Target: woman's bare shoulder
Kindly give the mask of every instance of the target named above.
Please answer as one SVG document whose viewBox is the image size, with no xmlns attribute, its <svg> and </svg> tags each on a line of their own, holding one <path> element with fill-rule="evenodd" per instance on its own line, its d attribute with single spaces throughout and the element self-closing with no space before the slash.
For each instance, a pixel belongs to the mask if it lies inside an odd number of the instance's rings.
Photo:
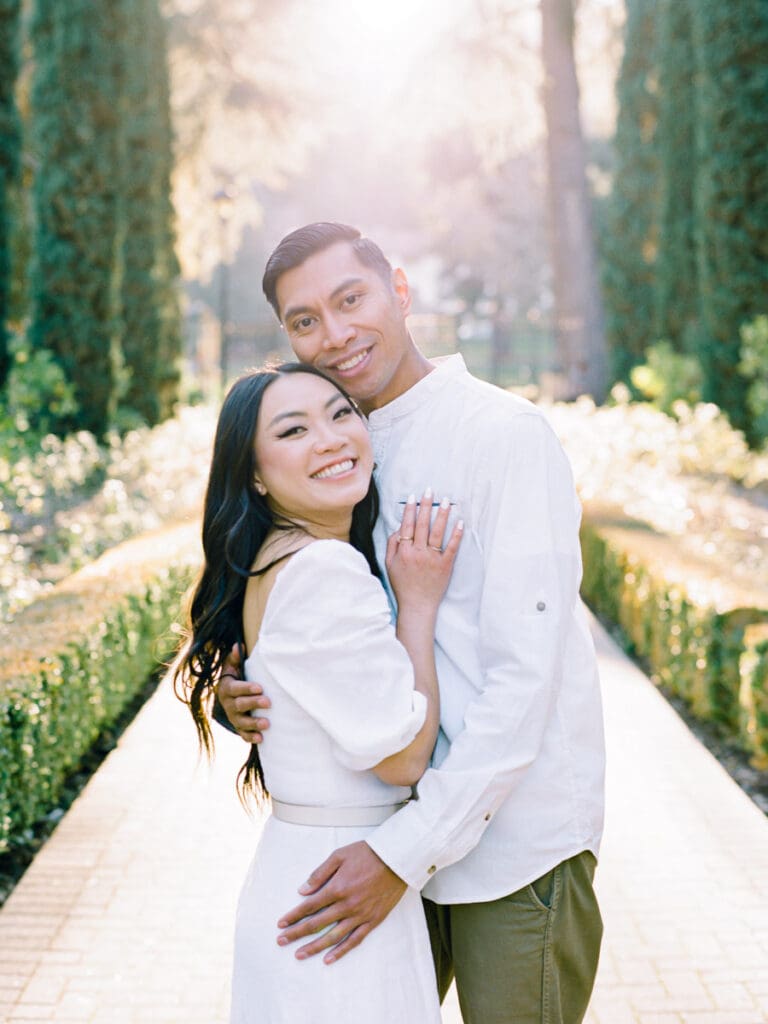
<svg viewBox="0 0 768 1024">
<path fill-rule="evenodd" d="M 303 531 L 298 530 L 284 531 L 275 530 L 267 537 L 251 567 L 251 576 L 247 584 L 244 597 L 243 622 L 247 650 L 252 650 L 257 640 L 270 595 L 279 574 L 289 563 L 294 555 L 312 543 L 314 539 Z"/>
<path fill-rule="evenodd" d="M 271 575 L 282 567 L 286 560 L 313 542 L 314 538 L 299 528 L 288 530 L 273 530 L 267 537 L 260 549 L 250 570 L 262 576 Z"/>
</svg>

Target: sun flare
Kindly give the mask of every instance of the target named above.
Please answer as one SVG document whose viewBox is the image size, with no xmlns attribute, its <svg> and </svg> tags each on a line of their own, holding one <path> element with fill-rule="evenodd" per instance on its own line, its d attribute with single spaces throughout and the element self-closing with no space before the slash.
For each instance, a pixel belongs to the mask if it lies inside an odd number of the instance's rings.
<svg viewBox="0 0 768 1024">
<path fill-rule="evenodd" d="M 328 0 L 303 14 L 311 20 L 312 49 L 319 55 L 314 65 L 327 86 L 332 81 L 346 97 L 354 96 L 359 101 L 386 101 L 420 63 L 432 59 L 436 50 L 450 41 L 450 31 L 469 6 L 469 0 L 463 0 L 447 5 L 438 0 L 390 0 L 386 3 L 375 0 Z"/>
</svg>

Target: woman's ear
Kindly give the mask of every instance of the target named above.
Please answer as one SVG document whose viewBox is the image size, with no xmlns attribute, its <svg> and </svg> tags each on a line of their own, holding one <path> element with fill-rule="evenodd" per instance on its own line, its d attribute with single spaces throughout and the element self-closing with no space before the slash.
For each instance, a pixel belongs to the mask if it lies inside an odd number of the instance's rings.
<svg viewBox="0 0 768 1024">
<path fill-rule="evenodd" d="M 265 496 L 267 494 L 267 490 L 263 483 L 256 477 L 254 479 L 254 485 L 256 490 L 261 496 Z"/>
</svg>

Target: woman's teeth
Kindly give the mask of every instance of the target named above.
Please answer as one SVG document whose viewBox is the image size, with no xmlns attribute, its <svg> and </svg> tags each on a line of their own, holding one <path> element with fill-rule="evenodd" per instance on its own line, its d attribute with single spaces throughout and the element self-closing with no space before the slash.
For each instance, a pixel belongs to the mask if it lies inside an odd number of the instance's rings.
<svg viewBox="0 0 768 1024">
<path fill-rule="evenodd" d="M 338 475 L 342 473 L 347 472 L 353 468 L 354 464 L 353 460 L 349 459 L 326 468 L 312 475 L 312 478 L 317 479 L 322 479 Z"/>
</svg>

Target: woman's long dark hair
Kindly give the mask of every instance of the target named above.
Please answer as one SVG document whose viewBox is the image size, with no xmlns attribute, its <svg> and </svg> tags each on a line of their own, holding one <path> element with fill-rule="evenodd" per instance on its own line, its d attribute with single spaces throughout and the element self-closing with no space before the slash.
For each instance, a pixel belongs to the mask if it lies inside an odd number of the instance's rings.
<svg viewBox="0 0 768 1024">
<path fill-rule="evenodd" d="M 188 634 L 173 664 L 174 692 L 191 709 L 201 748 L 210 756 L 214 748 L 209 718 L 214 690 L 226 658 L 234 645 L 243 643 L 242 615 L 245 590 L 249 577 L 266 571 L 269 565 L 255 572 L 250 569 L 271 528 L 291 529 L 293 524 L 276 523 L 266 499 L 255 488 L 256 467 L 254 441 L 259 412 L 265 390 L 281 376 L 303 373 L 320 377 L 334 386 L 360 414 L 352 399 L 336 382 L 314 367 L 298 363 L 285 363 L 274 368 L 250 371 L 241 376 L 230 389 L 220 410 L 204 506 L 202 536 L 205 561 L 190 601 Z M 372 573 L 381 579 L 373 544 L 373 529 L 378 513 L 378 495 L 372 478 L 367 494 L 353 509 L 350 543 L 365 556 Z M 242 793 L 249 792 L 258 799 L 268 794 L 256 744 L 238 777 Z"/>
</svg>

